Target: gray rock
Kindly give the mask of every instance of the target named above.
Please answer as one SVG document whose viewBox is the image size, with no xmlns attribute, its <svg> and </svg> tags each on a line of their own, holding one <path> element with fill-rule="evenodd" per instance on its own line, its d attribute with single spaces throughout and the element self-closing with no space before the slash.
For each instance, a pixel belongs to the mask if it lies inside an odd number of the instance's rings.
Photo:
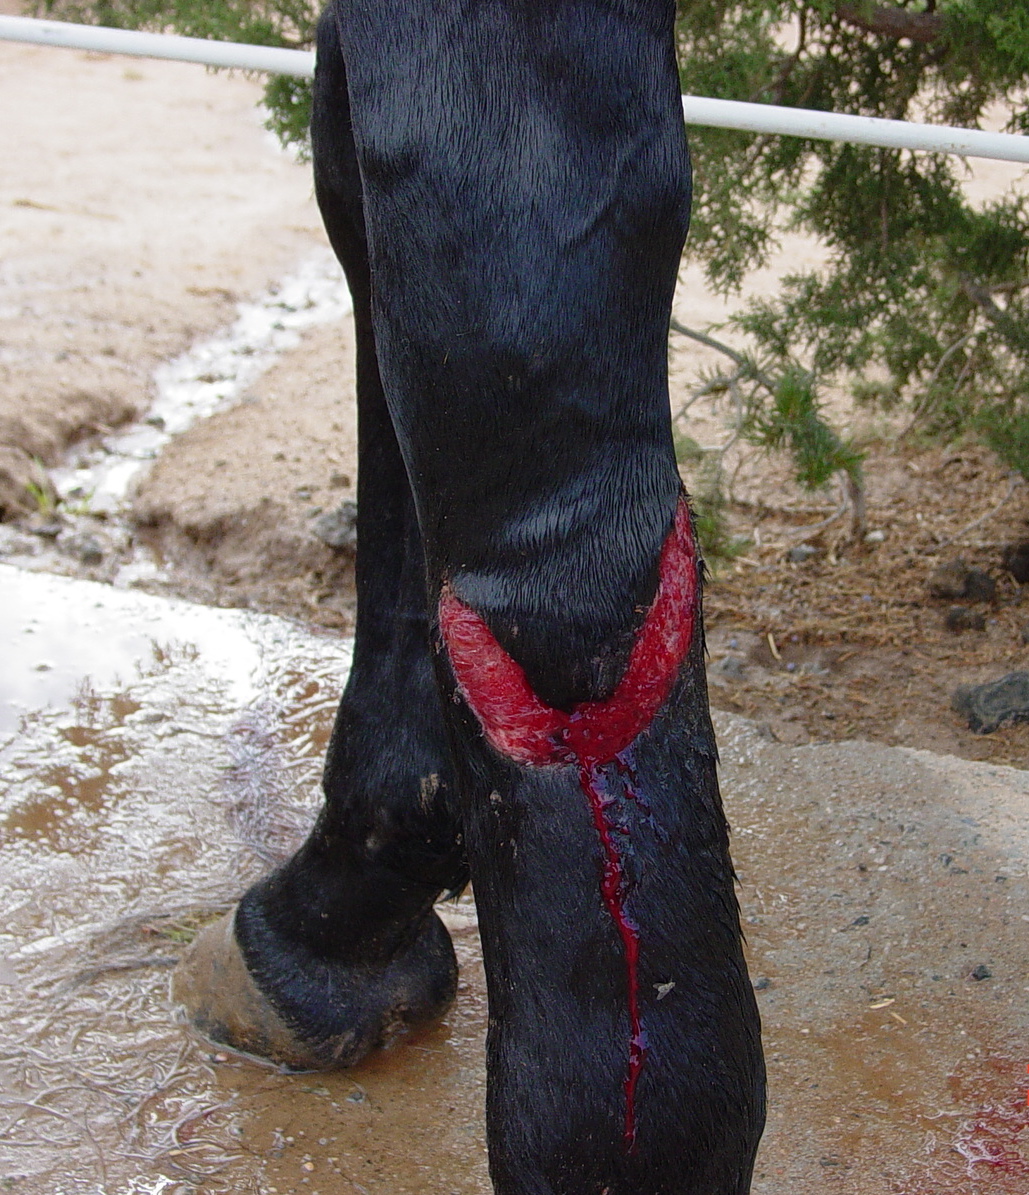
<svg viewBox="0 0 1029 1195">
<path fill-rule="evenodd" d="M 932 573 L 927 582 L 928 593 L 937 598 L 992 602 L 996 597 L 996 583 L 990 574 L 980 569 L 968 567 L 963 558 L 959 557 L 941 565 Z"/>
<path fill-rule="evenodd" d="M 936 568 L 927 581 L 927 587 L 931 595 L 938 598 L 960 598 L 965 596 L 966 588 L 966 581 L 969 570 L 964 560 L 960 557 L 945 563 Z"/>
<path fill-rule="evenodd" d="M 993 602 L 996 598 L 997 586 L 995 580 L 985 571 L 978 569 L 970 569 L 966 575 L 965 581 L 964 596 L 967 600 L 979 602 Z"/>
<path fill-rule="evenodd" d="M 317 518 L 312 525 L 313 534 L 329 546 L 338 551 L 356 552 L 357 543 L 357 506 L 355 502 L 348 500 L 343 502 L 334 510 Z"/>
<path fill-rule="evenodd" d="M 961 685 L 954 692 L 951 703 L 952 709 L 966 717 L 971 730 L 976 733 L 991 733 L 1007 722 L 1029 721 L 1029 672 L 1017 670 L 996 681 L 980 685 Z"/>
<path fill-rule="evenodd" d="M 47 518 L 42 521 L 30 525 L 29 529 L 31 533 L 43 539 L 55 540 L 61 533 L 64 529 L 64 525 L 59 518 Z"/>
<path fill-rule="evenodd" d="M 104 560 L 104 551 L 98 539 L 87 533 L 60 536 L 59 547 L 63 552 L 78 559 L 82 564 L 89 566 L 99 565 Z"/>
<path fill-rule="evenodd" d="M 810 559 L 818 555 L 818 549 L 808 544 L 803 543 L 790 549 L 787 553 L 787 560 L 792 563 L 805 563 Z"/>
<path fill-rule="evenodd" d="M 1023 541 L 1016 544 L 1010 545 L 1004 549 L 1002 560 L 1003 566 L 1020 585 L 1029 582 L 1029 541 Z"/>
</svg>

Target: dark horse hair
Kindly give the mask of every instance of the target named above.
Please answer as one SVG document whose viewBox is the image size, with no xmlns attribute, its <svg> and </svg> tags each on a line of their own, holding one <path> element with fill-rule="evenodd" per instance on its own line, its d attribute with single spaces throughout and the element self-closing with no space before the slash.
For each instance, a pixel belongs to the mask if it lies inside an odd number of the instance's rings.
<svg viewBox="0 0 1029 1195">
<path fill-rule="evenodd" d="M 324 773 L 325 804 L 311 836 L 292 860 L 245 894 L 234 919 L 234 940 L 255 987 L 298 1044 L 299 1058 L 345 1066 L 410 1023 L 440 1014 L 454 995 L 454 954 L 432 902 L 472 879 L 480 921 L 489 997 L 487 1126 L 491 1176 L 498 1195 L 746 1195 L 764 1116 L 764 1078 L 755 1001 L 745 967 L 705 684 L 699 558 L 671 439 L 666 354 L 668 319 L 690 210 L 690 170 L 678 89 L 671 0 L 336 0 L 320 22 L 312 133 L 318 201 L 355 298 L 359 410 L 358 621 L 353 669 L 341 703 Z"/>
</svg>

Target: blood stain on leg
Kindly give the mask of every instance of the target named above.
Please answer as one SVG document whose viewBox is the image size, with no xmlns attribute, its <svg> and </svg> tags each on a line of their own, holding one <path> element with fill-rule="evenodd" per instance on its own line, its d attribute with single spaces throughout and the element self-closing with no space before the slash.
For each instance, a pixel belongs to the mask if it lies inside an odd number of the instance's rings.
<svg viewBox="0 0 1029 1195">
<path fill-rule="evenodd" d="M 691 644 L 698 601 L 698 562 L 688 508 L 682 500 L 661 552 L 657 592 L 633 646 L 622 680 L 607 700 L 581 702 L 568 712 L 550 707 L 534 693 L 521 667 L 500 645 L 482 618 L 445 587 L 439 605 L 440 628 L 461 694 L 478 719 L 490 744 L 500 753 L 528 767 L 575 766 L 602 849 L 601 898 L 619 936 L 625 956 L 627 1003 L 630 1031 L 625 1097 L 625 1147 L 631 1151 L 636 1137 L 635 1092 L 647 1045 L 639 1007 L 638 966 L 640 947 L 639 928 L 627 910 L 627 881 L 611 812 L 617 800 L 602 782 L 606 777 L 624 787 L 624 793 L 653 821 L 645 799 L 637 792 L 627 751 L 639 734 L 647 728 L 667 698 Z"/>
</svg>

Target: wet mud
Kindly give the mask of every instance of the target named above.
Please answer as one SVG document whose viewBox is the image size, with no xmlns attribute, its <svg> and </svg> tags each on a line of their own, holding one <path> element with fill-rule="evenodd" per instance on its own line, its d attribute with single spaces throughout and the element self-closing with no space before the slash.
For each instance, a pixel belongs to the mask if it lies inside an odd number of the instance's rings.
<svg viewBox="0 0 1029 1195">
<path fill-rule="evenodd" d="M 321 762 L 350 651 L 346 640 L 310 634 L 274 618 L 186 605 L 93 584 L 0 568 L 0 594 L 11 651 L 0 679 L 0 858 L 0 1185 L 17 1192 L 356 1191 L 414 1193 L 436 1188 L 429 1175 L 445 1174 L 448 1192 L 487 1191 L 481 1123 L 484 996 L 470 900 L 446 908 L 463 971 L 460 1005 L 442 1024 L 346 1075 L 290 1075 L 204 1044 L 182 1024 L 168 996 L 170 970 L 198 927 L 223 912 L 247 883 L 295 848 L 313 817 Z"/>
<path fill-rule="evenodd" d="M 5 1191 L 42 1193 L 331 1192 L 489 1192 L 483 1133 L 485 994 L 472 899 L 442 906 L 463 969 L 457 1004 L 443 1022 L 344 1074 L 288 1074 L 197 1039 L 168 998 L 170 970 L 199 927 L 221 914 L 251 880 L 293 850 L 315 813 L 320 763 L 349 656 L 349 642 L 268 616 L 193 606 L 105 586 L 0 567 L 0 596 L 10 648 L 0 680 L 0 1176 Z M 855 742 L 790 748 L 742 720 L 719 715 L 723 785 L 732 822 L 744 920 L 769 1058 L 770 1116 L 753 1186 L 756 1195 L 838 1190 L 863 1195 L 1023 1195 L 1028 1188 L 1026 969 L 1029 774 L 916 752 Z"/>
</svg>

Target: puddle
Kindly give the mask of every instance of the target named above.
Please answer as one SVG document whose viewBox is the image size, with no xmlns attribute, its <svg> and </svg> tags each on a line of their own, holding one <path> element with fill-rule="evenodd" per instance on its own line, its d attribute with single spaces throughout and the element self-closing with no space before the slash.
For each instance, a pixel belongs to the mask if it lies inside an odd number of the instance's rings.
<svg viewBox="0 0 1029 1195">
<path fill-rule="evenodd" d="M 122 510 L 130 485 L 169 442 L 197 422 L 231 406 L 280 354 L 297 346 L 303 329 L 344 318 L 353 309 L 350 294 L 335 256 L 325 248 L 304 261 L 297 270 L 256 300 L 239 305 L 237 319 L 230 327 L 159 367 L 154 373 L 155 398 L 143 421 L 114 433 L 76 455 L 66 467 L 51 470 L 50 475 L 61 499 L 98 515 L 112 515 Z"/>
<path fill-rule="evenodd" d="M 349 656 L 349 643 L 266 616 L 203 607 L 0 566 L 0 594 L 8 646 L 0 688 L 0 1188 L 31 1195 L 194 1195 L 225 1192 L 488 1195 L 483 1126 L 485 998 L 473 903 L 467 898 L 441 910 L 454 935 L 462 970 L 458 1004 L 442 1023 L 345 1074 L 290 1075 L 198 1042 L 180 1022 L 167 994 L 170 969 L 195 931 L 301 840 L 315 813 L 321 763 Z M 769 1066 L 770 1118 L 755 1177 L 754 1195 L 836 1190 L 853 1195 L 1024 1195 L 1029 1187 L 1026 925 L 1029 785 L 1026 774 L 856 743 L 790 750 L 740 721 L 720 718 L 724 787 L 733 823 L 745 926 L 764 1024 Z"/>
<path fill-rule="evenodd" d="M 240 706 L 264 691 L 270 665 L 268 653 L 259 646 L 262 637 L 282 636 L 291 624 L 234 611 L 173 602 L 152 602 L 140 593 L 40 574 L 29 574 L 8 565 L 0 565 L 0 591 L 5 618 L 4 668 L 0 676 L 0 742 L 7 738 L 26 714 L 48 705 L 67 708 L 84 686 L 112 692 L 170 664 L 175 655 L 193 655 L 198 670 L 215 679 L 228 700 Z"/>
<path fill-rule="evenodd" d="M 480 1113 L 485 1012 L 472 905 L 467 900 L 447 912 L 463 965 L 462 1009 L 432 1032 L 345 1076 L 291 1076 L 206 1047 L 178 1022 L 167 993 L 170 968 L 198 925 L 227 907 L 247 884 L 293 850 L 314 818 L 322 759 L 350 656 L 350 643 L 265 616 L 198 607 L 89 583 L 0 567 L 0 597 L 9 649 L 0 680 L 0 1068 L 0 1186 L 26 1195 L 281 1191 L 423 1192 L 442 1155 L 459 1157 L 448 1191 L 486 1192 Z M 389 1154 L 396 1140 L 404 1140 L 403 1157 Z"/>
</svg>

